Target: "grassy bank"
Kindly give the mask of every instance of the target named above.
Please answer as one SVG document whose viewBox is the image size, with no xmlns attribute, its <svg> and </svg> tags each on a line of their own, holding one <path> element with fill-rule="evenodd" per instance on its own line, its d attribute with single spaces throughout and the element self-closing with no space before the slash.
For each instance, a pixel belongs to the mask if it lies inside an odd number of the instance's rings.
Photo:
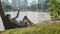
<svg viewBox="0 0 60 34">
<path fill-rule="evenodd" d="M 4 32 L 2 33 L 5 34 L 60 34 L 60 24 L 52 24 L 50 25 L 39 25 L 31 26 L 23 28 L 18 28 L 7 30 Z"/>
</svg>

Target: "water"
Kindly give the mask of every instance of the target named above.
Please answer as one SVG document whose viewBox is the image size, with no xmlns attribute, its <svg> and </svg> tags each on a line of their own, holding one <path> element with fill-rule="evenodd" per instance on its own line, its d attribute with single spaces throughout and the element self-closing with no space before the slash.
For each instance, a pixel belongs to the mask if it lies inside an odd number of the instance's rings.
<svg viewBox="0 0 60 34">
<path fill-rule="evenodd" d="M 26 16 L 35 24 L 39 23 L 45 20 L 51 20 L 51 17 L 48 12 L 20 12 L 19 17 L 15 20 L 20 21 L 22 20 L 24 16 Z M 13 18 L 17 15 L 17 11 L 15 12 L 4 12 L 7 14 L 11 14 L 12 18 Z M 5 30 L 4 27 L 3 23 L 0 17 L 0 30 Z"/>
<path fill-rule="evenodd" d="M 0 31 L 4 31 L 5 29 L 1 19 L 1 16 L 0 18 Z"/>
<path fill-rule="evenodd" d="M 51 20 L 51 17 L 48 12 L 20 12 L 19 17 L 15 20 L 19 21 L 22 20 L 24 16 L 26 16 L 35 24 L 45 20 Z M 6 12 L 6 14 L 11 14 L 12 18 L 13 18 L 17 15 L 17 11 L 15 12 Z"/>
</svg>

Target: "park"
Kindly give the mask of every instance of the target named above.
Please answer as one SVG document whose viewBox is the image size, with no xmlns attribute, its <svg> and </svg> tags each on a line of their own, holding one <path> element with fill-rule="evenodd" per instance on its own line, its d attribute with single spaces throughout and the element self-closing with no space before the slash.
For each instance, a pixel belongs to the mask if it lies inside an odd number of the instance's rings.
<svg viewBox="0 0 60 34">
<path fill-rule="evenodd" d="M 23 7 L 22 6 L 21 7 L 19 6 L 19 8 L 21 8 L 21 9 L 16 9 L 16 12 L 14 8 L 14 12 L 12 12 L 12 10 L 10 9 L 11 10 L 10 12 L 5 12 L 5 10 L 4 10 L 5 8 L 3 8 L 1 0 L 0 0 L 0 32 L 1 34 L 60 34 L 59 32 L 60 32 L 60 2 L 57 1 L 55 0 L 49 0 L 49 2 L 47 3 L 47 5 L 46 5 L 48 7 L 47 10 L 43 8 L 45 5 L 44 6 L 41 5 L 41 7 L 40 7 L 40 4 L 32 5 L 31 8 L 28 9 L 26 7 L 23 6 Z M 9 11 L 9 10 L 6 10 L 6 11 Z M 12 17 L 13 19 L 10 18 Z M 26 11 L 26 9 L 28 10 Z M 15 17 L 14 19 L 13 17 Z M 47 5 L 48 5 L 48 6 Z M 38 8 L 37 8 L 38 7 Z M 39 7 L 40 7 L 40 8 Z M 41 9 L 42 8 L 42 9 Z M 17 15 L 17 16 L 16 15 Z M 16 16 L 16 17 L 15 17 Z M 18 17 L 18 18 L 17 18 Z M 17 18 L 17 19 L 16 18 Z M 15 20 L 16 19 L 16 20 Z M 17 22 L 18 21 L 18 22 Z M 19 23 L 18 23 L 19 22 Z"/>
</svg>

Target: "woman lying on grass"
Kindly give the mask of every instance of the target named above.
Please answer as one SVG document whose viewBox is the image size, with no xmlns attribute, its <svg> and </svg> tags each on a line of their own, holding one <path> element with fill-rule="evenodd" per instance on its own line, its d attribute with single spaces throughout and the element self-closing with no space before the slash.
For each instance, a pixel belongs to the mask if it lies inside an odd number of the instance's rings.
<svg viewBox="0 0 60 34">
<path fill-rule="evenodd" d="M 27 16 L 24 16 L 23 20 L 19 22 L 15 19 L 18 18 L 19 14 L 19 11 L 21 10 L 18 10 L 17 16 L 13 18 L 12 19 L 10 14 L 8 14 L 6 15 L 6 19 L 7 17 L 10 21 L 11 22 L 15 24 L 20 27 L 24 27 L 32 24 L 32 23 L 28 18 Z"/>
</svg>

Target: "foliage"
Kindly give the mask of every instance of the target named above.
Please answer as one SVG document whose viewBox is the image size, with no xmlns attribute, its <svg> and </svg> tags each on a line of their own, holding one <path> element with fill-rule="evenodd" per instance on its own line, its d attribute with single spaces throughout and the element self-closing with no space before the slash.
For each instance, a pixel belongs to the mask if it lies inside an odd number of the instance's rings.
<svg viewBox="0 0 60 34">
<path fill-rule="evenodd" d="M 59 2 L 56 0 L 50 0 L 48 4 L 49 7 L 48 10 L 49 11 L 51 15 L 53 20 L 59 19 L 60 13 L 60 2 Z"/>
<path fill-rule="evenodd" d="M 33 11 L 38 9 L 38 4 L 34 4 L 32 5 L 31 6 L 31 10 L 33 10 Z"/>
<path fill-rule="evenodd" d="M 2 2 L 3 9 L 7 11 L 9 11 L 13 10 L 13 11 L 17 10 L 17 8 L 13 6 L 9 3 L 5 2 Z"/>
</svg>

